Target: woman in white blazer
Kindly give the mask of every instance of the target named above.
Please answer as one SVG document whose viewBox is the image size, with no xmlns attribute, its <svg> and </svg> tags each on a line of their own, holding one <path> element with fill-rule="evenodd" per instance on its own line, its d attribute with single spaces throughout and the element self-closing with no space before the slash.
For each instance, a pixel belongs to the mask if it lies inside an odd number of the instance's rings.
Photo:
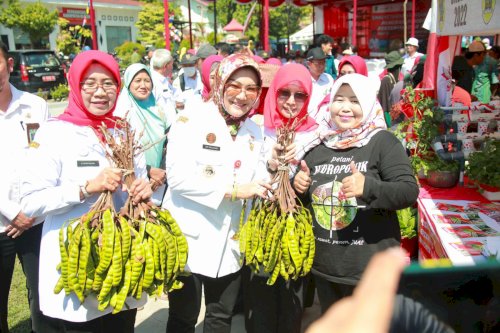
<svg viewBox="0 0 500 333">
<path fill-rule="evenodd" d="M 224 58 L 217 70 L 212 98 L 206 102 L 201 102 L 180 113 L 169 134 L 169 151 L 166 164 L 168 188 L 163 204 L 177 221 L 187 238 L 189 247 L 188 261 L 186 268 L 192 275 L 181 278 L 184 287 L 169 293 L 170 306 L 167 332 L 194 332 L 201 304 L 202 286 L 204 290 L 206 310 L 203 332 L 230 332 L 233 310 L 240 286 L 240 256 L 238 242 L 234 237 L 238 229 L 244 199 L 267 196 L 270 185 L 265 181 L 268 177 L 265 165 L 265 156 L 262 129 L 246 116 L 257 106 L 261 89 L 261 79 L 258 66 L 251 58 L 238 54 Z"/>
<path fill-rule="evenodd" d="M 137 307 L 142 306 L 148 298 L 143 296 L 142 301 L 137 301 L 130 296 L 127 300 L 127 309 L 115 315 L 111 314 L 111 306 L 104 311 L 98 311 L 96 296 L 89 294 L 81 305 L 74 293 L 66 296 L 64 292 L 57 294 L 53 291 L 60 275 L 56 268 L 61 259 L 58 240 L 59 230 L 67 220 L 79 217 L 88 212 L 101 193 L 107 190 L 113 192 L 114 205 L 117 211 L 124 203 L 128 194 L 121 190 L 122 170 L 110 166 L 105 141 L 98 127 L 103 124 L 113 133 L 116 125 L 115 119 L 112 115 L 120 85 L 119 66 L 110 55 L 100 51 L 87 51 L 80 54 L 75 58 L 69 73 L 70 96 L 68 106 L 62 115 L 43 124 L 37 132 L 28 155 L 28 162 L 21 181 L 21 203 L 27 215 L 45 221 L 43 225 L 39 269 L 39 286 L 40 308 L 44 315 L 59 319 L 51 323 L 51 327 L 35 328 L 36 332 L 50 333 L 55 332 L 133 332 Z M 137 178 L 128 190 L 134 202 L 150 199 L 152 191 L 146 176 L 144 155 L 136 163 L 135 174 Z"/>
</svg>

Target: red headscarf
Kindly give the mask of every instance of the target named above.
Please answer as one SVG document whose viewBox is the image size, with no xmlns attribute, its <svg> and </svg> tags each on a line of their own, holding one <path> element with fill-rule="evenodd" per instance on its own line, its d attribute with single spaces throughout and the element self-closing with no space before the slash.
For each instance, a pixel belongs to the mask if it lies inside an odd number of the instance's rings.
<svg viewBox="0 0 500 333">
<path fill-rule="evenodd" d="M 116 119 L 113 114 L 116 104 L 111 108 L 107 114 L 99 116 L 90 113 L 84 105 L 81 93 L 81 89 L 80 85 L 83 79 L 83 75 L 90 65 L 95 64 L 99 64 L 106 68 L 112 74 L 113 78 L 117 83 L 117 99 L 119 92 L 119 87 L 121 87 L 121 81 L 119 69 L 119 65 L 112 56 L 104 52 L 95 50 L 90 50 L 81 53 L 75 57 L 68 74 L 68 81 L 70 90 L 69 97 L 69 103 L 63 114 L 57 118 L 81 126 L 89 126 L 95 129 L 99 137 L 98 127 L 103 123 L 109 128 L 114 128 Z"/>
<path fill-rule="evenodd" d="M 270 86 L 265 100 L 264 109 L 264 126 L 268 128 L 278 128 L 288 121 L 288 119 L 282 116 L 277 107 L 277 98 L 278 90 L 293 82 L 297 82 L 309 96 L 307 100 L 302 107 L 296 118 L 301 118 L 307 115 L 308 104 L 309 102 L 312 90 L 312 83 L 311 76 L 306 67 L 300 64 L 291 63 L 281 67 L 276 74 Z M 308 116 L 296 129 L 297 132 L 306 131 L 317 125 L 314 119 Z"/>
<path fill-rule="evenodd" d="M 366 76 L 368 76 L 368 72 L 365 60 L 361 57 L 356 55 L 352 55 L 348 57 L 343 57 L 339 64 L 338 69 L 338 73 L 340 73 L 341 69 L 346 63 L 352 65 L 356 73 Z"/>
<path fill-rule="evenodd" d="M 210 55 L 210 56 L 206 58 L 203 62 L 202 67 L 202 71 L 201 75 L 202 81 L 204 87 L 203 88 L 202 94 L 203 100 L 208 100 L 211 91 L 210 82 L 210 75 L 212 64 L 216 62 L 220 62 L 225 58 L 219 55 Z"/>
</svg>

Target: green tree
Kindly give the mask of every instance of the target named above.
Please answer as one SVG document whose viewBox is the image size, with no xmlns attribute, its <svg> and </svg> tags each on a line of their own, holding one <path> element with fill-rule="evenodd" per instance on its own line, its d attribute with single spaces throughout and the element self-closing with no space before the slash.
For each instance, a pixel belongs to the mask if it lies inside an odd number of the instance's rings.
<svg viewBox="0 0 500 333">
<path fill-rule="evenodd" d="M 78 54 L 81 50 L 81 48 L 85 40 L 92 37 L 92 33 L 90 29 L 85 28 L 79 25 L 73 26 L 68 26 L 69 21 L 63 18 L 58 18 L 59 31 L 60 31 L 56 41 L 56 47 L 57 51 L 61 52 L 66 55 L 73 54 Z"/>
<path fill-rule="evenodd" d="M 278 40 L 282 38 L 287 38 L 290 33 L 290 35 L 300 30 L 303 26 L 312 22 L 312 6 L 299 7 L 287 4 L 269 10 L 269 34 L 271 38 Z"/>
<path fill-rule="evenodd" d="M 283 5 L 269 10 L 269 38 L 273 39 L 287 38 L 289 32 L 290 35 L 301 29 L 301 27 L 312 22 L 312 6 L 298 7 L 290 5 Z M 234 18 L 243 25 L 253 5 L 237 5 L 231 0 L 217 0 L 216 6 L 218 23 L 222 26 L 226 25 Z M 245 36 L 255 41 L 260 39 L 260 32 L 263 25 L 261 21 L 262 15 L 262 6 L 257 5 L 249 20 L 248 26 L 245 32 Z M 213 14 L 214 7 L 211 3 L 208 10 Z"/>
<path fill-rule="evenodd" d="M 42 48 L 41 42 L 42 38 L 46 38 L 55 28 L 59 15 L 57 9 L 51 12 L 40 2 L 33 3 L 25 5 L 21 5 L 17 0 L 13 1 L 9 0 L 7 7 L 3 8 L 0 14 L 0 23 L 9 28 L 18 28 L 28 35 L 33 48 Z"/>
<path fill-rule="evenodd" d="M 165 30 L 164 25 L 164 9 L 163 2 L 159 0 L 149 0 L 147 4 L 145 4 L 139 13 L 136 25 L 139 30 L 139 36 L 138 41 L 145 45 L 152 45 L 156 47 L 165 47 L 165 41 L 164 34 Z M 174 2 L 169 2 L 169 16 L 173 15 L 175 19 L 178 19 L 181 15 L 180 7 Z M 173 49 L 173 43 L 171 43 L 172 47 Z"/>
<path fill-rule="evenodd" d="M 130 59 L 133 52 L 134 48 L 138 48 L 138 52 L 141 56 L 142 57 L 145 53 L 145 47 L 141 44 L 128 41 L 126 42 L 125 42 L 121 45 L 115 48 L 117 55 L 120 60 L 119 64 L 120 68 L 124 69 L 128 67 L 131 63 L 131 59 Z"/>
</svg>

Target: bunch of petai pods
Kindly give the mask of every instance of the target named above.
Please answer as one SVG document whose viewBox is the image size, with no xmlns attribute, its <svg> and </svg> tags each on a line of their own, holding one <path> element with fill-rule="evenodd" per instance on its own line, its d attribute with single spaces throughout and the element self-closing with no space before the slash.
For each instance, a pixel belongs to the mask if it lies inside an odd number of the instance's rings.
<svg viewBox="0 0 500 333">
<path fill-rule="evenodd" d="M 159 296 L 165 291 L 183 287 L 176 277 L 183 274 L 188 254 L 188 243 L 178 225 L 167 210 L 159 208 L 149 203 L 132 204 L 130 197 L 118 214 L 113 207 L 112 192 L 106 191 L 101 194 L 88 213 L 77 219 L 67 221 L 59 230 L 59 244 L 61 261 L 57 268 L 60 273 L 60 277 L 54 289 L 55 294 L 64 290 L 67 296 L 73 291 L 82 304 L 91 292 L 97 297 L 99 310 L 104 311 L 110 305 L 113 309 L 113 314 L 123 310 L 128 295 L 140 300 L 143 292 Z M 129 185 L 134 181 L 133 166 L 133 156 L 139 150 L 129 125 L 125 122 L 120 125 L 120 136 L 118 140 L 111 137 L 105 128 L 101 128 L 110 149 L 109 158 L 114 162 L 115 166 L 132 172 L 125 172 L 125 184 Z"/>
<path fill-rule="evenodd" d="M 278 156 L 279 167 L 271 182 L 277 185 L 274 191 L 274 201 L 258 199 L 253 201 L 247 222 L 243 226 L 244 208 L 240 220 L 240 230 L 238 234 L 242 256 L 246 264 L 256 273 L 264 271 L 270 275 L 267 281 L 267 285 L 273 285 L 280 274 L 285 280 L 296 279 L 309 273 L 312 267 L 315 251 L 315 241 L 312 226 L 312 218 L 308 209 L 304 208 L 296 196 L 289 179 L 289 168 L 283 156 Z M 295 129 L 301 121 L 296 119 L 290 124 L 285 124 L 277 130 L 277 143 L 286 148 L 295 140 Z"/>
</svg>

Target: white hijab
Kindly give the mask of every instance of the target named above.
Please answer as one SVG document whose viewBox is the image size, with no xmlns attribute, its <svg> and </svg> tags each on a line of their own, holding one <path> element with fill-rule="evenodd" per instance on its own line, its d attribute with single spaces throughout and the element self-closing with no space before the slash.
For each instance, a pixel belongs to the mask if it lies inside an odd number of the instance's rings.
<svg viewBox="0 0 500 333">
<path fill-rule="evenodd" d="M 369 78 L 360 74 L 355 73 L 342 76 L 336 80 L 332 88 L 329 105 L 330 109 L 335 96 L 342 85 L 347 84 L 351 87 L 360 104 L 363 115 L 361 122 L 353 128 L 345 130 L 340 130 L 332 120 L 330 111 L 325 113 L 325 119 L 319 122 L 319 131 L 321 141 L 328 147 L 335 149 L 346 149 L 352 147 L 360 147 L 365 146 L 376 133 L 387 128 L 383 113 L 383 109 L 377 99 L 377 93 Z"/>
</svg>

